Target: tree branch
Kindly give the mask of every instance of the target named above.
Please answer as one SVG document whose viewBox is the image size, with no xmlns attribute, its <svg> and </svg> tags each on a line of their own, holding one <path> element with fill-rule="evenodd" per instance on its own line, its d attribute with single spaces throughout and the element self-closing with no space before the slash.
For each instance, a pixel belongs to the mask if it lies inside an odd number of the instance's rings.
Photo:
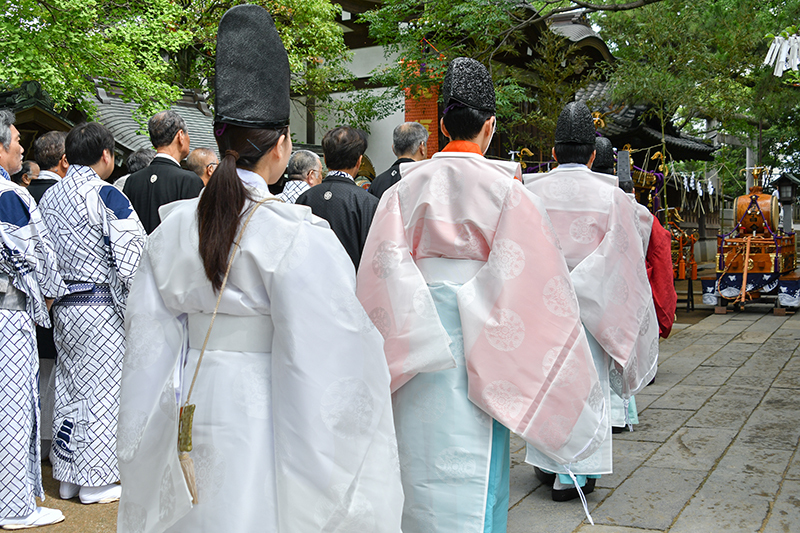
<svg viewBox="0 0 800 533">
<path fill-rule="evenodd" d="M 585 9 L 589 9 L 593 11 L 609 11 L 614 12 L 634 9 L 662 1 L 664 0 L 637 0 L 623 4 L 612 4 L 610 5 L 594 4 L 580 0 L 570 0 L 575 4 Z"/>
</svg>

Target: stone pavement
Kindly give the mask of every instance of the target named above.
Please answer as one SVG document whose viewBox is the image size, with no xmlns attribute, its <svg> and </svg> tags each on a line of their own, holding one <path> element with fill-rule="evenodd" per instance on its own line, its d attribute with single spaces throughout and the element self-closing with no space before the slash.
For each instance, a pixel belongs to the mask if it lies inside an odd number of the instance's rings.
<svg viewBox="0 0 800 533">
<path fill-rule="evenodd" d="M 552 502 L 549 488 L 538 483 L 531 466 L 524 463 L 524 443 L 512 437 L 511 495 L 508 533 L 609 533 L 800 532 L 800 457 L 797 453 L 800 423 L 800 314 L 784 317 L 749 311 L 709 316 L 661 341 L 659 368 L 655 383 L 636 396 L 641 421 L 633 432 L 614 435 L 614 474 L 602 477 L 587 501 L 595 526 L 588 524 L 579 500 L 563 503 Z"/>
</svg>

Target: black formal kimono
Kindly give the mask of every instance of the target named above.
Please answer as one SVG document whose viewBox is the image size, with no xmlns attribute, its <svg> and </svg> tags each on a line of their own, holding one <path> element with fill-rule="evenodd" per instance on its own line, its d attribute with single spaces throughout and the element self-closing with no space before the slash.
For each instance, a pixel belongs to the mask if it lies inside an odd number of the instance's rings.
<svg viewBox="0 0 800 533">
<path fill-rule="evenodd" d="M 57 180 L 53 179 L 43 178 L 38 178 L 31 181 L 28 187 L 28 191 L 34 199 L 38 205 L 43 195 L 46 191 L 50 187 L 56 184 Z"/>
<path fill-rule="evenodd" d="M 414 160 L 410 158 L 399 158 L 385 171 L 376 177 L 372 182 L 368 190 L 369 193 L 380 199 L 387 189 L 399 181 L 401 177 L 399 167 L 403 163 L 410 162 L 414 162 Z"/>
<path fill-rule="evenodd" d="M 148 167 L 131 174 L 124 185 L 123 191 L 130 201 L 147 233 L 151 234 L 160 223 L 158 208 L 162 205 L 178 200 L 194 198 L 198 196 L 204 185 L 200 177 L 193 172 L 183 169 L 176 163 L 170 159 L 156 156 Z"/>
<path fill-rule="evenodd" d="M 352 260 L 357 270 L 364 244 L 378 204 L 378 199 L 357 185 L 352 178 L 340 171 L 333 171 L 326 176 L 320 184 L 307 190 L 296 199 L 296 204 L 310 206 L 314 214 L 328 221 L 332 229 Z"/>
</svg>

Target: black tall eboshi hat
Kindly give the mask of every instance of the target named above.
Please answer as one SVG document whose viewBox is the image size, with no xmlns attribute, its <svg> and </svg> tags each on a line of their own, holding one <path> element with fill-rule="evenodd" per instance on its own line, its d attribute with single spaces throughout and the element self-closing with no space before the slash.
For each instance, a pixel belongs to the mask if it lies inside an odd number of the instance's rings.
<svg viewBox="0 0 800 533">
<path fill-rule="evenodd" d="M 217 39 L 215 85 L 215 121 L 243 127 L 267 129 L 279 128 L 289 124 L 290 110 L 290 71 L 287 53 L 280 39 L 271 15 L 261 6 L 244 4 L 229 9 L 220 20 Z"/>
<path fill-rule="evenodd" d="M 584 102 L 568 102 L 562 111 L 558 119 L 555 134 L 555 144 L 595 144 L 596 131 L 591 113 Z"/>
<path fill-rule="evenodd" d="M 612 143 L 607 137 L 597 137 L 595 141 L 595 148 L 596 154 L 592 167 L 592 171 L 609 174 L 613 174 L 614 161 L 614 155 Z"/>
<path fill-rule="evenodd" d="M 454 104 L 458 104 L 475 109 L 495 113 L 496 109 L 495 92 L 491 77 L 485 66 L 472 58 L 459 57 L 452 60 L 448 67 L 442 87 L 443 101 L 446 108 Z"/>
</svg>

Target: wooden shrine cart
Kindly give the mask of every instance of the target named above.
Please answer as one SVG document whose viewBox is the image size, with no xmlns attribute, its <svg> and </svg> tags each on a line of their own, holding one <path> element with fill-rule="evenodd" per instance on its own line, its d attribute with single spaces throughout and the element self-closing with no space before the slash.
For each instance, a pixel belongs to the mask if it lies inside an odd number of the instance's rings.
<svg viewBox="0 0 800 533">
<path fill-rule="evenodd" d="M 797 279 L 796 266 L 795 233 L 785 233 L 779 229 L 779 207 L 777 197 L 763 193 L 762 186 L 756 185 L 750 188 L 749 194 L 736 198 L 735 220 L 739 221 L 732 231 L 725 235 L 718 235 L 717 272 L 718 305 L 716 309 L 716 313 L 726 313 L 728 300 L 732 300 L 735 309 L 740 308 L 749 302 L 760 298 L 762 292 L 774 290 L 782 279 Z M 731 287 L 726 288 L 728 296 L 722 295 L 721 282 L 729 282 L 734 279 L 739 286 L 736 296 L 731 297 Z M 784 314 L 777 296 L 775 302 L 776 314 Z"/>
</svg>

